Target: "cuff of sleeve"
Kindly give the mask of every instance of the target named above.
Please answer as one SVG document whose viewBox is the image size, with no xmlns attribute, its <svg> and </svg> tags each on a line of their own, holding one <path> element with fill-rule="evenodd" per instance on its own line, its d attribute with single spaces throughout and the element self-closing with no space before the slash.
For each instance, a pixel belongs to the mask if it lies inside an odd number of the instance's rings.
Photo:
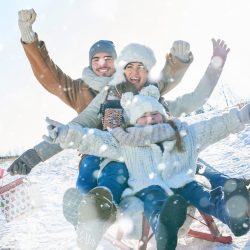
<svg viewBox="0 0 250 250">
<path fill-rule="evenodd" d="M 51 144 L 47 142 L 43 141 L 34 147 L 35 150 L 43 162 L 50 158 L 56 154 L 62 151 L 62 149 L 59 145 L 55 144 Z"/>
<path fill-rule="evenodd" d="M 25 43 L 31 43 L 35 41 L 36 39 L 36 35 L 34 31 L 33 31 L 31 27 L 28 27 L 20 26 L 21 36 L 21 40 Z"/>
<path fill-rule="evenodd" d="M 192 52 L 190 52 L 187 57 L 183 58 L 185 57 L 181 58 L 176 56 L 171 53 L 167 54 L 166 57 L 167 58 L 171 60 L 173 64 L 177 63 L 175 62 L 178 61 L 185 64 L 190 64 L 193 60 L 193 56 Z"/>
</svg>

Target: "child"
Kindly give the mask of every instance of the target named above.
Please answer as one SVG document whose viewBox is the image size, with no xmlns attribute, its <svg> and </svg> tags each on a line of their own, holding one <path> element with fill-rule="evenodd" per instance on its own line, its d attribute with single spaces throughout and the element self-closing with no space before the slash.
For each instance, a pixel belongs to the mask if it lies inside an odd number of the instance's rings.
<svg viewBox="0 0 250 250">
<path fill-rule="evenodd" d="M 186 206 L 181 196 L 205 213 L 213 215 L 228 226 L 236 236 L 244 235 L 249 229 L 249 218 L 247 214 L 248 202 L 248 193 L 244 193 L 241 189 L 237 189 L 239 193 L 237 202 L 230 200 L 232 193 L 218 188 L 210 192 L 194 181 L 194 177 L 198 153 L 210 145 L 224 138 L 230 134 L 242 130 L 245 124 L 250 123 L 250 104 L 240 110 L 234 109 L 220 116 L 215 116 L 210 119 L 202 121 L 189 125 L 178 120 L 174 122 L 168 120 L 163 106 L 158 102 L 159 94 L 154 86 L 149 86 L 141 91 L 139 96 L 128 92 L 122 96 L 121 103 L 132 125 L 147 125 L 158 124 L 158 129 L 154 131 L 153 126 L 145 126 L 141 135 L 141 139 L 146 146 L 137 146 L 121 145 L 114 137 L 119 129 L 109 132 L 67 125 L 58 127 L 58 123 L 50 121 L 56 128 L 50 132 L 50 140 L 59 144 L 63 148 L 77 148 L 83 153 L 94 154 L 125 162 L 129 171 L 129 189 L 125 190 L 124 195 L 135 195 L 143 201 L 145 214 L 155 234 L 158 249 L 175 249 L 177 242 L 177 236 L 178 230 L 185 220 Z M 88 219 L 91 223 L 95 220 L 93 214 L 89 215 L 86 209 L 86 199 L 84 198 L 79 205 L 80 222 L 77 227 L 79 237 L 87 229 L 82 226 Z M 110 207 L 107 218 L 101 220 L 107 222 L 114 210 L 110 196 L 107 191 L 105 197 L 110 201 L 105 203 Z M 101 237 L 101 232 L 96 239 L 94 235 L 91 242 L 95 241 L 91 249 L 95 249 Z M 100 197 L 92 192 L 90 196 L 94 197 L 94 205 L 99 204 Z M 151 144 L 156 138 L 161 138 L 162 144 Z M 102 224 L 99 219 L 98 228 Z M 147 144 L 145 138 L 150 138 Z M 104 227 L 103 233 L 108 227 Z M 88 233 L 91 234 L 88 227 Z"/>
</svg>

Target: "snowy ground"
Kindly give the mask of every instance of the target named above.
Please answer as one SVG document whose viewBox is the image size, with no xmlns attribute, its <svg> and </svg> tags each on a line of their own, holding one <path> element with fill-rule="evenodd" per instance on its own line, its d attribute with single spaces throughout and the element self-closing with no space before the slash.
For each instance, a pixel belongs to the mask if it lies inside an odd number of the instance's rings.
<svg viewBox="0 0 250 250">
<path fill-rule="evenodd" d="M 36 167 L 29 176 L 29 179 L 39 191 L 37 193 L 40 203 L 40 207 L 33 211 L 32 215 L 21 218 L 10 223 L 6 223 L 2 214 L 0 212 L 0 250 L 5 250 L 9 249 L 14 250 L 77 250 L 75 238 L 75 232 L 73 228 L 64 218 L 62 214 L 62 199 L 64 191 L 68 188 L 74 186 L 79 158 L 75 151 L 68 150 L 61 153 L 48 161 Z M 211 164 L 216 168 L 232 176 L 243 176 L 250 179 L 250 163 L 249 159 L 250 153 L 250 126 L 244 131 L 237 135 L 233 135 L 203 152 L 201 158 L 205 160 Z M 238 238 L 233 237 L 233 244 L 229 245 L 225 245 L 218 243 L 214 243 L 188 237 L 180 238 L 177 250 L 206 249 L 226 250 L 231 249 L 250 249 L 250 232 L 246 235 Z M 104 239 L 98 248 L 98 250 L 104 249 L 111 250 L 117 249 Z M 228 228 L 220 223 L 218 223 L 221 231 L 225 234 L 230 234 Z M 201 223 L 195 222 L 191 225 L 194 228 L 204 229 Z M 11 162 L 6 162 L 0 165 L 3 168 L 7 168 Z M 156 249 L 153 245 L 150 249 Z"/>
</svg>

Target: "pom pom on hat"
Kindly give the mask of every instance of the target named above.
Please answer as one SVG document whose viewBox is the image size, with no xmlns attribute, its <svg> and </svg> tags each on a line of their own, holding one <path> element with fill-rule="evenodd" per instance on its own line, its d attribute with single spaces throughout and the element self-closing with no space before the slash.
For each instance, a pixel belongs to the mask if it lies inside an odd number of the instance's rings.
<svg viewBox="0 0 250 250">
<path fill-rule="evenodd" d="M 149 96 L 153 97 L 157 100 L 159 100 L 160 96 L 160 94 L 159 90 L 156 86 L 152 85 L 149 85 L 149 86 L 142 88 L 140 92 L 140 95 Z"/>
<path fill-rule="evenodd" d="M 121 100 L 121 104 L 125 112 L 125 113 L 129 120 L 130 124 L 136 124 L 137 119 L 141 117 L 147 112 L 154 112 L 158 111 L 160 113 L 165 116 L 166 112 L 164 108 L 160 102 L 159 101 L 160 94 L 158 88 L 152 85 L 151 84 L 150 86 L 143 88 L 138 95 L 133 95 L 133 93 L 129 92 L 123 94 Z"/>
</svg>

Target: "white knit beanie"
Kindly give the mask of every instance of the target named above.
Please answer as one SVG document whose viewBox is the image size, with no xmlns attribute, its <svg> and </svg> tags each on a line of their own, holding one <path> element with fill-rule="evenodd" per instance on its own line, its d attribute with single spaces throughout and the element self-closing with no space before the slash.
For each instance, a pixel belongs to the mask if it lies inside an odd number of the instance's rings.
<svg viewBox="0 0 250 250">
<path fill-rule="evenodd" d="M 147 69 L 149 72 L 154 65 L 155 65 L 156 61 L 156 59 L 154 53 L 152 49 L 144 45 L 136 43 L 131 43 L 124 47 L 122 51 L 120 53 L 116 61 L 115 62 L 116 68 L 116 72 L 113 77 L 113 81 L 109 84 L 114 85 L 115 85 L 125 81 L 124 70 L 125 66 L 129 63 L 135 62 L 139 62 L 143 64 Z"/>
<path fill-rule="evenodd" d="M 136 124 L 136 120 L 144 115 L 144 113 L 149 112 L 153 112 L 157 111 L 163 115 L 163 117 L 167 115 L 165 110 L 161 103 L 159 102 L 160 94 L 158 88 L 152 85 L 149 85 L 141 90 L 138 95 L 133 95 L 133 93 L 131 92 L 124 93 L 121 98 L 121 104 L 129 121 L 132 125 Z"/>
</svg>

